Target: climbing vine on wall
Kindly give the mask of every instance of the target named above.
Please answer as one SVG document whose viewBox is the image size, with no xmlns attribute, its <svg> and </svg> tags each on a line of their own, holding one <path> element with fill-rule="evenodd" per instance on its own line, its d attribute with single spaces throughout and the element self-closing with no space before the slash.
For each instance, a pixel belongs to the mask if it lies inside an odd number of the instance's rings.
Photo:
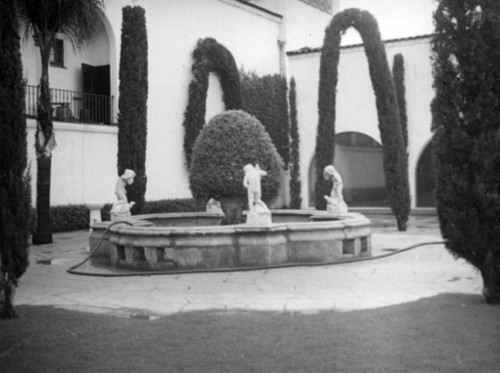
<svg viewBox="0 0 500 373">
<path fill-rule="evenodd" d="M 184 148 L 185 156 L 189 166 L 192 154 L 192 150 L 194 143 L 205 123 L 206 107 L 206 103 L 210 72 L 217 74 L 221 83 L 223 94 L 223 99 L 226 110 L 233 110 L 241 108 L 242 102 L 239 73 L 234 58 L 229 50 L 212 38 L 199 39 L 193 52 L 192 77 L 189 87 L 188 100 L 188 104 L 184 114 L 184 120 L 183 125 L 185 130 L 184 143 Z"/>
<path fill-rule="evenodd" d="M 405 76 L 404 59 L 402 54 L 395 54 L 393 61 L 393 67 L 392 71 L 393 77 L 396 93 L 397 101 L 399 109 L 400 116 L 400 120 L 405 148 L 409 147 L 408 146 L 408 129 L 407 108 L 405 96 L 406 89 L 405 86 Z"/>
<path fill-rule="evenodd" d="M 288 167 L 290 148 L 290 129 L 288 111 L 287 89 L 288 90 L 286 79 L 280 75 L 266 75 L 261 77 L 254 73 L 246 73 L 243 71 L 240 72 L 241 81 L 242 99 L 242 106 L 243 110 L 255 116 L 262 124 L 270 136 L 282 159 L 285 168 Z"/>
<path fill-rule="evenodd" d="M 141 213 L 144 204 L 147 180 L 145 171 L 147 126 L 148 71 L 148 49 L 145 10 L 137 6 L 132 7 L 128 6 L 123 8 L 121 48 L 119 77 L 120 81 L 119 86 L 120 95 L 119 99 L 118 130 L 118 172 L 121 176 L 125 169 L 133 169 L 137 175 L 133 184 L 127 187 L 128 199 L 135 202 L 134 213 Z"/>
<path fill-rule="evenodd" d="M 369 67 L 370 76 L 376 99 L 376 105 L 383 149 L 383 161 L 389 202 L 396 219 L 399 230 L 406 230 L 406 225 L 410 211 L 410 201 L 408 177 L 408 162 L 400 122 L 400 118 L 394 85 L 385 50 L 375 18 L 368 12 L 358 9 L 347 9 L 335 15 L 326 30 L 320 61 L 320 75 L 318 109 L 319 116 L 316 147 L 316 167 L 317 171 L 316 192 L 316 207 L 324 210 L 326 203 L 323 196 L 329 194 L 328 185 L 322 175 L 324 167 L 333 163 L 335 148 L 335 109 L 341 36 L 348 28 L 353 27 L 359 32 L 363 41 Z"/>
</svg>

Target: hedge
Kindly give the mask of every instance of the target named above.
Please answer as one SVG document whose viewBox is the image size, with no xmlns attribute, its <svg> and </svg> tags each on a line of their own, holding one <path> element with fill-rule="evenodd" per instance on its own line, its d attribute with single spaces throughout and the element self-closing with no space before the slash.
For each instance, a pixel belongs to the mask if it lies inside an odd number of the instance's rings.
<svg viewBox="0 0 500 373">
<path fill-rule="evenodd" d="M 242 109 L 247 112 L 255 116 L 262 124 L 270 136 L 284 163 L 284 168 L 288 167 L 290 152 L 290 125 L 289 121 L 287 93 L 288 89 L 286 79 L 282 76 L 277 74 L 273 75 L 266 75 L 261 77 L 254 73 L 247 73 L 240 70 L 242 96 L 243 102 Z"/>
<path fill-rule="evenodd" d="M 53 224 L 53 228 L 54 232 L 72 231 L 79 230 L 84 230 L 89 228 L 89 218 L 90 212 L 86 205 L 77 204 L 73 205 L 65 205 L 53 206 L 50 211 Z M 206 200 L 197 200 L 190 198 L 184 199 L 169 199 L 150 201 L 145 201 L 142 214 L 164 213 L 205 211 Z M 106 204 L 101 210 L 101 217 L 103 221 L 109 221 L 112 204 Z M 32 214 L 31 227 L 34 227 L 34 222 L 35 214 L 33 209 Z"/>
</svg>

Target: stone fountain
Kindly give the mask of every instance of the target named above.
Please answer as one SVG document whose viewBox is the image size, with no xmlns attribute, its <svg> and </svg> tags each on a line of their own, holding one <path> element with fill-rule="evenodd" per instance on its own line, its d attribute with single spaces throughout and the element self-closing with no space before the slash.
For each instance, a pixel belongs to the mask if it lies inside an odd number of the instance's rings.
<svg viewBox="0 0 500 373">
<path fill-rule="evenodd" d="M 371 256 L 371 242 L 370 221 L 360 213 L 350 213 L 342 197 L 342 180 L 333 167 L 329 165 L 325 170 L 324 176 L 333 180 L 332 194 L 326 197 L 328 204 L 327 211 L 309 210 L 270 210 L 260 199 L 260 178 L 266 174 L 256 166 L 245 170 L 244 184 L 248 191 L 249 211 L 244 213 L 247 218 L 246 224 L 220 225 L 225 216 L 215 200 L 210 201 L 205 212 L 151 214 L 130 216 L 113 222 L 95 222 L 91 225 L 90 246 L 96 256 L 108 262 L 113 267 L 150 271 L 222 270 L 242 268 L 258 268 L 278 266 L 329 263 L 355 258 Z"/>
</svg>

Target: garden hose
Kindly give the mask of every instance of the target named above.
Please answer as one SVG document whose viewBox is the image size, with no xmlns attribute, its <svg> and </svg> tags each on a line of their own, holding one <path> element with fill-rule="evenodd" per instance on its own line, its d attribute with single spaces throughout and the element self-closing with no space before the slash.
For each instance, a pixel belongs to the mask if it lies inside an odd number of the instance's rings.
<svg viewBox="0 0 500 373">
<path fill-rule="evenodd" d="M 273 269 L 297 267 L 307 267 L 328 266 L 374 260 L 386 258 L 395 255 L 420 247 L 432 245 L 445 244 L 445 241 L 434 241 L 421 243 L 417 244 L 385 254 L 369 257 L 357 258 L 333 261 L 334 262 L 308 263 L 290 263 L 260 266 L 229 268 L 199 269 L 174 270 L 154 271 L 130 271 L 118 273 L 93 273 L 78 271 L 77 268 L 81 266 L 92 258 L 99 248 L 111 227 L 117 224 L 123 224 L 134 225 L 132 221 L 123 220 L 113 222 L 107 227 L 98 243 L 86 259 L 70 268 L 66 271 L 71 274 L 78 275 L 101 277 L 118 277 L 141 276 L 164 275 L 192 274 L 201 273 L 217 273 L 236 272 Z M 389 251 L 393 249 L 381 249 Z"/>
</svg>

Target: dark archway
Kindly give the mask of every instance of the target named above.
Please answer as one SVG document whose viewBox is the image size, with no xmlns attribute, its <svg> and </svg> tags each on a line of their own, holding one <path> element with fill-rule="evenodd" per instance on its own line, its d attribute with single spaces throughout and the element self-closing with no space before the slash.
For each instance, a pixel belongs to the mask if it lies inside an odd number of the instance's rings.
<svg viewBox="0 0 500 373">
<path fill-rule="evenodd" d="M 193 53 L 193 62 L 192 69 L 193 77 L 189 86 L 188 101 L 188 105 L 184 114 L 184 126 L 185 130 L 184 143 L 184 149 L 188 167 L 191 160 L 192 150 L 194 143 L 205 123 L 206 103 L 210 72 L 215 73 L 220 78 L 223 94 L 223 99 L 226 110 L 234 110 L 241 109 L 242 103 L 242 99 L 239 73 L 234 58 L 229 50 L 212 38 L 199 39 Z"/>
<path fill-rule="evenodd" d="M 418 161 L 416 172 L 416 203 L 417 207 L 436 207 L 435 188 L 435 175 L 432 157 L 432 143 L 429 143 L 425 148 Z"/>
<path fill-rule="evenodd" d="M 370 76 L 376 99 L 376 105 L 383 149 L 383 160 L 389 203 L 396 218 L 399 230 L 405 230 L 410 210 L 410 198 L 408 176 L 408 162 L 401 128 L 399 112 L 394 84 L 376 20 L 370 13 L 357 9 L 348 9 L 334 16 L 326 31 L 320 61 L 320 75 L 318 109 L 319 116 L 316 149 L 317 172 L 316 195 L 316 208 L 325 209 L 325 202 L 322 196 L 328 193 L 328 184 L 324 181 L 322 174 L 324 167 L 333 163 L 335 151 L 335 111 L 341 36 L 348 28 L 352 27 L 358 31 L 363 41 L 369 67 Z"/>
</svg>

